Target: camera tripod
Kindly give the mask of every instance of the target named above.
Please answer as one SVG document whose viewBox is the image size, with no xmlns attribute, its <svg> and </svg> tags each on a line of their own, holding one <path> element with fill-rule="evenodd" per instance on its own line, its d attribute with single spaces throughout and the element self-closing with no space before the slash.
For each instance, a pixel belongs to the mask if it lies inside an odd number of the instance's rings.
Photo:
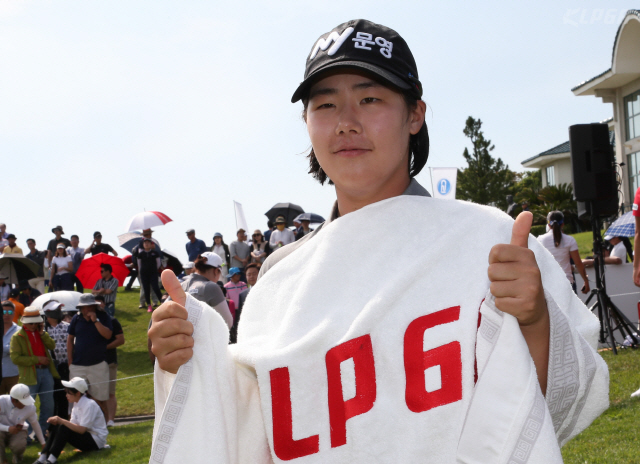
<svg viewBox="0 0 640 464">
<path fill-rule="evenodd" d="M 611 300 L 606 291 L 606 285 L 604 269 L 603 246 L 604 245 L 600 230 L 600 221 L 596 215 L 593 213 L 591 218 L 593 234 L 593 243 L 594 265 L 596 280 L 596 286 L 591 292 L 585 303 L 591 312 L 597 310 L 597 316 L 600 322 L 600 330 L 599 343 L 604 344 L 608 342 L 611 347 L 614 354 L 617 354 L 616 341 L 615 342 L 614 332 L 618 331 L 624 340 L 628 335 L 631 338 L 633 347 L 637 347 L 640 342 L 637 337 L 633 334 L 633 325 L 630 321 Z M 589 307 L 589 304 L 595 296 L 595 303 Z"/>
</svg>

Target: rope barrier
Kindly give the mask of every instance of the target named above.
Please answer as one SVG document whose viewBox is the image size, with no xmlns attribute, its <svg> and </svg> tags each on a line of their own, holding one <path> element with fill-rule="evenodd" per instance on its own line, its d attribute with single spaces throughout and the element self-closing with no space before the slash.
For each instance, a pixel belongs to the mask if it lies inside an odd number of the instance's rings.
<svg viewBox="0 0 640 464">
<path fill-rule="evenodd" d="M 154 375 L 153 371 L 152 373 L 143 374 L 122 378 L 120 378 L 103 382 L 99 382 L 91 384 L 89 386 L 93 385 L 97 385 L 107 383 L 120 381 L 125 380 L 153 375 Z M 37 392 L 36 394 L 42 394 L 55 392 L 59 391 L 63 391 L 66 389 L 64 388 L 60 389 L 59 389 L 41 392 Z"/>
</svg>

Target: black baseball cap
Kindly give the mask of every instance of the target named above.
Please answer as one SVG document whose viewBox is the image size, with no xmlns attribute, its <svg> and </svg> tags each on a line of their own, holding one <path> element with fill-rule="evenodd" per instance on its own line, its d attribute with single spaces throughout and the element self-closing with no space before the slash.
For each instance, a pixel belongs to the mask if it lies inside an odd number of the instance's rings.
<svg viewBox="0 0 640 464">
<path fill-rule="evenodd" d="M 97 231 L 95 233 L 94 231 L 93 237 L 95 238 L 99 236 L 102 236 L 101 232 Z"/>
<path fill-rule="evenodd" d="M 328 70 L 339 68 L 351 68 L 364 70 L 373 74 L 400 90 L 409 91 L 418 100 L 422 95 L 422 85 L 419 80 L 415 60 L 406 42 L 397 32 L 387 27 L 362 19 L 347 21 L 324 34 L 315 42 L 306 62 L 304 80 L 295 91 L 291 100 L 294 104 L 301 99 L 321 74 Z"/>
</svg>

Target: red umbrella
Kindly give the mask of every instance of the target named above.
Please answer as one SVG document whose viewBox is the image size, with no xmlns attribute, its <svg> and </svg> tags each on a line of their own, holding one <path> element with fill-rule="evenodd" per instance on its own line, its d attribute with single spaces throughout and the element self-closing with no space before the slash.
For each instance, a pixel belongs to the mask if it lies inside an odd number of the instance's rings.
<svg viewBox="0 0 640 464">
<path fill-rule="evenodd" d="M 93 289 L 97 281 L 101 278 L 100 265 L 104 263 L 112 265 L 112 276 L 118 280 L 119 286 L 123 286 L 125 279 L 129 274 L 129 270 L 126 266 L 121 258 L 113 256 L 104 253 L 100 253 L 83 260 L 76 273 L 76 275 L 85 288 Z"/>
</svg>

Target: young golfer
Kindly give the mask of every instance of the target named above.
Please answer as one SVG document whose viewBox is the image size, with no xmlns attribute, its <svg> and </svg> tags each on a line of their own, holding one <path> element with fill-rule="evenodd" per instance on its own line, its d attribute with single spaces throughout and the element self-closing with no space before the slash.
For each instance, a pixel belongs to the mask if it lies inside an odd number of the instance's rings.
<svg viewBox="0 0 640 464">
<path fill-rule="evenodd" d="M 228 353 L 234 367 L 228 367 L 219 348 L 211 344 L 218 374 L 233 378 L 238 390 L 210 381 L 202 390 L 236 398 L 232 405 L 237 426 L 225 424 L 228 457 L 219 462 L 404 462 L 561 462 L 559 447 L 584 428 L 607 407 L 608 377 L 606 365 L 594 349 L 598 322 L 575 297 L 554 260 L 535 240 L 528 241 L 533 216 L 523 212 L 514 222 L 497 210 L 467 203 L 432 199 L 414 178 L 426 164 L 429 148 L 422 83 L 410 48 L 396 31 L 361 19 L 339 25 L 315 41 L 306 62 L 305 77 L 291 99 L 301 101 L 311 143 L 310 172 L 320 183 L 334 184 L 337 198 L 328 221 L 304 238 L 274 252 L 265 262 L 259 279 L 245 305 L 235 347 Z M 187 421 L 198 420 L 196 406 L 175 404 L 169 391 L 174 380 L 182 392 L 190 382 L 187 375 L 171 376 L 191 358 L 189 371 L 210 368 L 200 349 L 194 357 L 194 344 L 209 342 L 201 333 L 203 320 L 186 321 L 192 307 L 173 274 L 164 272 L 162 282 L 173 300 L 162 305 L 153 315 L 153 325 L 149 333 L 157 360 L 157 412 L 172 409 L 172 417 L 189 417 L 173 431 L 157 435 L 155 445 L 188 453 L 189 441 L 199 439 Z M 387 283 L 369 277 L 378 269 L 389 269 L 390 263 L 398 271 Z M 169 416 L 155 428 L 173 430 Z M 223 330 L 220 321 L 211 320 L 210 325 Z M 389 244 L 378 252 L 378 243 Z"/>
</svg>

